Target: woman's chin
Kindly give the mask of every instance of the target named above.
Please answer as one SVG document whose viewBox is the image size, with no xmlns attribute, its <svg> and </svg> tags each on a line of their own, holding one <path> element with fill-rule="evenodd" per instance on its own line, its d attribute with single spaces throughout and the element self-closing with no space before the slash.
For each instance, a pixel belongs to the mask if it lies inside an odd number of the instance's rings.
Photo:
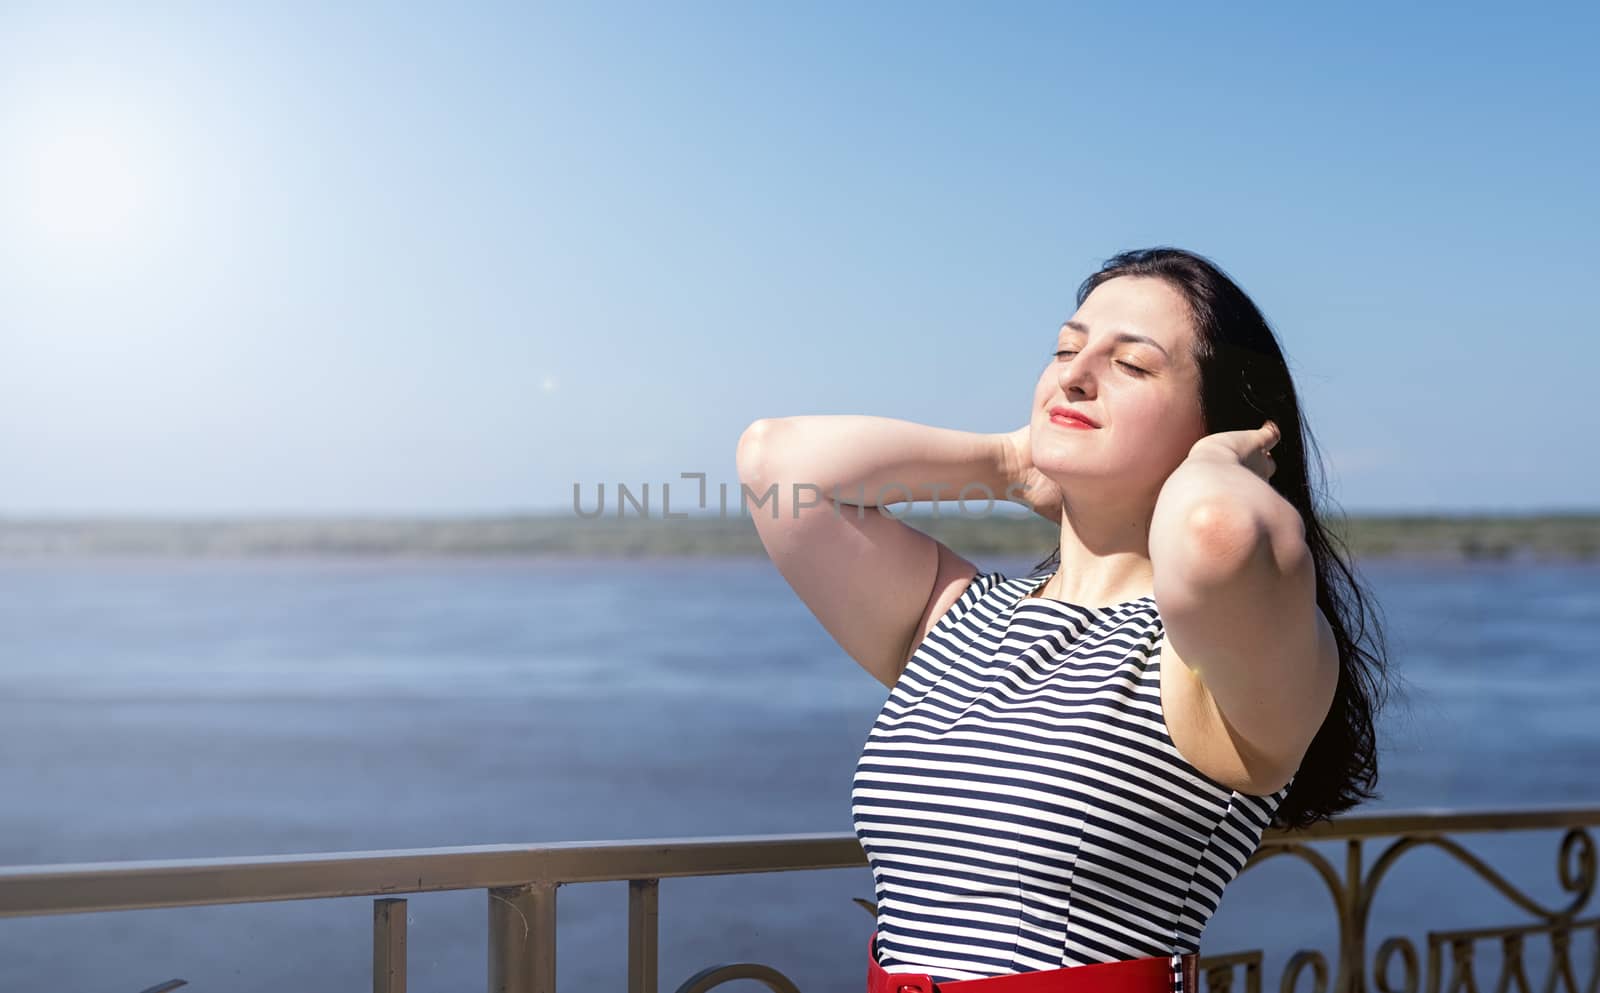
<svg viewBox="0 0 1600 993">
<path fill-rule="evenodd" d="M 1036 458 L 1034 468 L 1047 478 L 1059 483 L 1066 480 L 1094 478 L 1105 474 L 1080 458 L 1063 457 L 1061 458 Z"/>
<path fill-rule="evenodd" d="M 1130 479 L 1126 467 L 1120 470 L 1084 464 L 1081 459 L 1075 462 L 1061 461 L 1035 465 L 1037 470 L 1063 493 L 1076 492 L 1080 494 L 1102 493 L 1108 490 L 1120 490 L 1126 488 Z"/>
</svg>

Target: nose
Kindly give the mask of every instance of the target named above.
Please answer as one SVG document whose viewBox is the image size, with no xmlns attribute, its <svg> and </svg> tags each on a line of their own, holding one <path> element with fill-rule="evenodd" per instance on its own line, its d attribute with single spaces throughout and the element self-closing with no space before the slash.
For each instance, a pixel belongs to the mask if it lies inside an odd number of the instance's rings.
<svg viewBox="0 0 1600 993">
<path fill-rule="evenodd" d="M 1084 355 L 1080 354 L 1059 365 L 1058 384 L 1064 393 L 1071 394 L 1075 391 L 1080 396 L 1093 396 L 1095 384 L 1088 362 L 1083 361 Z"/>
</svg>

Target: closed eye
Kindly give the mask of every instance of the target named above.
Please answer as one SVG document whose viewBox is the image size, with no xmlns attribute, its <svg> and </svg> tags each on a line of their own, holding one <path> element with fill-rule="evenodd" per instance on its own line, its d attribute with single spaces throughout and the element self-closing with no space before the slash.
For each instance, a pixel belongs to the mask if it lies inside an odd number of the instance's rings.
<svg viewBox="0 0 1600 993">
<path fill-rule="evenodd" d="M 1141 368 L 1120 360 L 1115 360 L 1114 364 L 1122 366 L 1137 376 L 1145 376 L 1150 375 L 1148 371 Z M 1053 353 L 1056 358 L 1060 359 L 1064 356 L 1069 356 L 1077 353 L 1073 350 L 1058 350 Z"/>
</svg>

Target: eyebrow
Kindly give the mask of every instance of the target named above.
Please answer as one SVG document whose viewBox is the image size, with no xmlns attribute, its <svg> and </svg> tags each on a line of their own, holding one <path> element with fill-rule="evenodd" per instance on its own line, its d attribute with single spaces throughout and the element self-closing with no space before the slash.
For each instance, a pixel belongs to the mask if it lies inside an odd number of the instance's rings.
<svg viewBox="0 0 1600 993">
<path fill-rule="evenodd" d="M 1118 332 L 1113 339 L 1120 342 L 1130 342 L 1147 344 L 1157 349 L 1164 356 L 1170 359 L 1170 356 L 1166 349 L 1153 339 L 1147 336 L 1125 332 Z M 1089 335 L 1089 328 L 1081 322 L 1069 320 L 1062 326 Z"/>
</svg>

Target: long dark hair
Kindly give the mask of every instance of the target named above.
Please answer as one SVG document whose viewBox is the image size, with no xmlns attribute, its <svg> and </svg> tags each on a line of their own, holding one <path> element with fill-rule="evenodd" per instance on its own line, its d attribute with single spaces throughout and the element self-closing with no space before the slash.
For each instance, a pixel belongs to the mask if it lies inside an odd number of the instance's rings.
<svg viewBox="0 0 1600 993">
<path fill-rule="evenodd" d="M 1315 564 L 1317 602 L 1328 618 L 1338 644 L 1340 672 L 1334 700 L 1274 818 L 1273 826 L 1295 828 L 1309 825 L 1379 796 L 1374 717 L 1386 699 L 1388 676 L 1386 638 L 1371 595 L 1363 589 L 1348 561 L 1348 548 L 1323 528 L 1309 481 L 1306 442 L 1310 441 L 1283 352 L 1271 328 L 1255 304 L 1220 268 L 1202 256 L 1167 246 L 1118 253 L 1081 284 L 1075 297 L 1080 307 L 1095 287 L 1119 275 L 1162 278 L 1186 298 L 1195 326 L 1202 409 L 1206 433 L 1259 428 L 1268 417 L 1281 429 L 1281 439 L 1272 449 L 1276 467 L 1269 484 L 1299 511 L 1305 527 L 1305 539 Z M 1059 564 L 1059 547 L 1034 570 L 1039 573 Z M 1316 461 L 1319 493 L 1327 489 L 1320 454 Z"/>
</svg>

